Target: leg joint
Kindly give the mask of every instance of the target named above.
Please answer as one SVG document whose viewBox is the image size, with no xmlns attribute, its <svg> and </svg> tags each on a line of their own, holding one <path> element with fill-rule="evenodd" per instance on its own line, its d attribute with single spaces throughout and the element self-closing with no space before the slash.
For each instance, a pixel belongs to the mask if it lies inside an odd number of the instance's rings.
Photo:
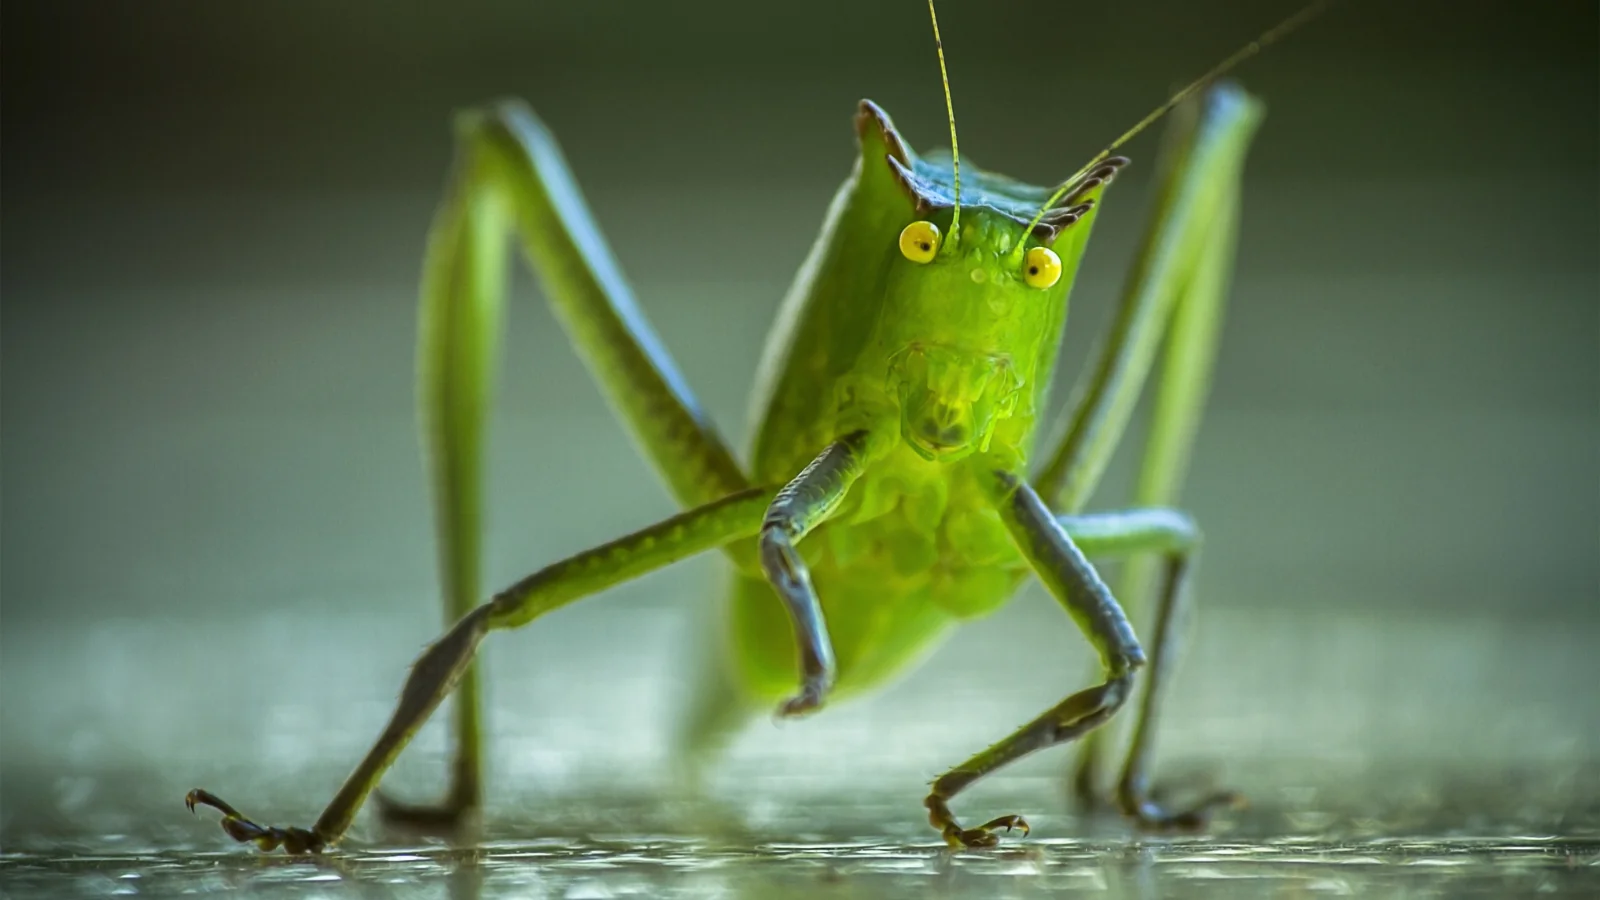
<svg viewBox="0 0 1600 900">
<path fill-rule="evenodd" d="M 797 552 L 791 536 L 782 522 L 769 521 L 763 525 L 758 538 L 758 553 L 760 563 L 765 574 L 784 593 L 800 589 L 809 581 L 804 565 Z"/>
</svg>

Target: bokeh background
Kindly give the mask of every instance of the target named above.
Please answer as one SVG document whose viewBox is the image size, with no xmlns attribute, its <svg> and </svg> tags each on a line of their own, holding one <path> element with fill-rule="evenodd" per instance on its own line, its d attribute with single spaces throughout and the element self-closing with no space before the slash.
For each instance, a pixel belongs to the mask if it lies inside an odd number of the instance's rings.
<svg viewBox="0 0 1600 900">
<path fill-rule="evenodd" d="M 183 789 L 201 783 L 251 810 L 302 822 L 313 816 L 385 718 L 405 665 L 439 627 L 429 509 L 412 412 L 415 285 L 425 232 L 450 156 L 450 112 L 500 94 L 524 96 L 557 134 L 646 311 L 726 435 L 738 442 L 763 334 L 854 153 L 850 116 L 860 96 L 880 101 L 919 149 L 948 139 L 926 11 L 919 3 L 127 3 L 5 3 L 0 476 L 0 845 L 37 854 L 224 847 L 224 837 L 177 805 Z M 1237 72 L 1270 109 L 1249 164 L 1237 276 L 1218 374 L 1186 497 L 1208 533 L 1201 618 L 1163 736 L 1164 758 L 1251 787 L 1267 813 L 1332 809 L 1330 820 L 1260 819 L 1262 834 L 1348 825 L 1365 808 L 1451 809 L 1415 827 L 1594 837 L 1600 740 L 1600 135 L 1600 21 L 1594 2 L 1347 2 Z M 506 832 L 582 830 L 626 805 L 574 801 L 598 790 L 646 797 L 661 780 L 672 713 L 689 671 L 680 657 L 720 581 L 720 561 L 706 557 L 630 585 L 488 644 L 494 823 Z M 1032 587 L 1010 608 L 959 633 L 929 665 L 884 695 L 789 728 L 760 723 L 735 750 L 721 787 L 756 834 L 921 833 L 917 805 L 925 781 L 1083 681 L 1091 655 L 1057 608 Z M 1061 179 L 1170 92 L 1298 5 L 1276 1 L 1094 3 L 951 2 L 940 10 L 963 149 L 987 166 L 1037 182 Z M 673 506 L 607 412 L 527 277 L 517 273 L 493 436 L 486 583 L 499 586 L 551 560 L 668 515 Z M 1135 161 L 1111 193 L 1077 289 L 1059 397 L 1103 326 L 1142 223 L 1155 134 L 1126 148 Z M 1073 833 L 1056 753 L 1028 762 L 1009 782 L 1059 835 Z M 438 786 L 444 735 L 430 728 L 393 777 L 397 790 L 421 797 Z M 1124 459 L 1096 501 L 1115 506 L 1129 481 Z M 881 798 L 888 825 L 844 801 Z"/>
</svg>

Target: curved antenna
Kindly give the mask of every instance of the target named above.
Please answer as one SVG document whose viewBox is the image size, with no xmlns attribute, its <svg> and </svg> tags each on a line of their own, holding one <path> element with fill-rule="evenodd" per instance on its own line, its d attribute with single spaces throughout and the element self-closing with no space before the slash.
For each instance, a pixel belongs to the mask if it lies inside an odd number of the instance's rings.
<svg viewBox="0 0 1600 900">
<path fill-rule="evenodd" d="M 1045 215 L 1078 180 L 1109 157 L 1112 153 L 1191 96 L 1245 61 L 1299 28 L 1323 12 L 1332 4 L 1333 0 L 1316 0 L 1266 31 L 1180 90 L 1103 149 L 1057 188 L 1030 223 L 1018 245 L 1020 249 Z"/>
<path fill-rule="evenodd" d="M 959 156 L 956 128 L 946 67 L 933 0 L 928 0 L 929 13 L 933 28 L 951 135 L 954 197 L 954 204 L 949 239 L 945 244 L 952 247 L 959 239 L 960 189 Z"/>
</svg>

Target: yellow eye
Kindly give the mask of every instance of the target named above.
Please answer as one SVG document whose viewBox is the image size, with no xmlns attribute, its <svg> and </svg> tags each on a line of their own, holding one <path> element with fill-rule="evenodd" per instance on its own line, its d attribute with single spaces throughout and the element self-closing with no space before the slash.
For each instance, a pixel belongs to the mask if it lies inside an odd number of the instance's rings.
<svg viewBox="0 0 1600 900">
<path fill-rule="evenodd" d="M 899 237 L 899 247 L 903 255 L 910 261 L 925 265 L 933 260 L 939 247 L 941 236 L 937 226 L 927 220 L 920 220 L 911 223 L 903 229 Z"/>
<path fill-rule="evenodd" d="M 1055 285 L 1061 275 L 1061 262 L 1056 253 L 1046 247 L 1038 246 L 1030 249 L 1025 256 L 1024 274 L 1027 284 L 1038 289 L 1046 289 Z"/>
</svg>

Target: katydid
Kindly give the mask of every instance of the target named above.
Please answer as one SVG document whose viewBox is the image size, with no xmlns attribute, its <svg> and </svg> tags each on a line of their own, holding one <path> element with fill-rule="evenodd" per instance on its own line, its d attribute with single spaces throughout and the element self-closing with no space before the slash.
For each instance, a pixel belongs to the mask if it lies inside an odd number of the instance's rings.
<svg viewBox="0 0 1600 900">
<path fill-rule="evenodd" d="M 1097 650 L 1103 678 L 935 780 L 925 802 L 931 824 L 952 847 L 993 846 L 999 829 L 1028 831 L 1017 814 L 964 828 L 949 809 L 951 798 L 980 777 L 1038 749 L 1087 736 L 1131 700 L 1139 670 L 1150 673 L 1114 798 L 1124 813 L 1145 828 L 1197 826 L 1234 796 L 1220 792 L 1185 810 L 1153 803 L 1148 786 L 1155 720 L 1177 647 L 1171 624 L 1180 614 L 1200 532 L 1175 503 L 1212 368 L 1235 240 L 1242 162 L 1261 115 L 1260 103 L 1215 77 L 1317 12 L 1318 3 L 1273 29 L 1169 100 L 1056 188 L 1033 187 L 981 169 L 959 155 L 944 53 L 929 0 L 952 141 L 950 156 L 918 157 L 879 106 L 862 100 L 854 120 L 860 152 L 783 304 L 765 350 L 755 400 L 759 416 L 746 465 L 722 441 L 642 315 L 552 136 L 526 106 L 507 101 L 459 116 L 457 160 L 427 243 L 420 307 L 420 392 L 434 486 L 448 631 L 416 660 L 388 726 L 311 828 L 260 826 L 208 791 L 192 790 L 185 802 L 219 808 L 228 835 L 266 850 L 321 851 L 337 842 L 395 758 L 446 696 L 455 691 L 455 764 L 448 798 L 437 808 L 383 804 L 391 817 L 451 821 L 481 803 L 476 649 L 488 631 L 519 627 L 554 609 L 703 551 L 721 548 L 733 563 L 722 657 L 710 658 L 685 729 L 684 753 L 706 759 L 737 726 L 774 704 L 782 717 L 814 712 L 828 700 L 872 689 L 905 669 L 959 622 L 993 612 L 1036 574 Z M 613 408 L 685 512 L 542 569 L 479 603 L 484 442 L 511 233 L 515 233 L 559 320 Z M 1154 212 L 1107 339 L 1080 389 L 1065 434 L 1041 455 L 1034 450 L 1066 321 L 1067 301 L 1103 195 L 1125 160 L 1110 153 L 1148 124 L 1176 107 L 1158 172 Z M 1134 508 L 1083 513 L 1163 346 L 1164 360 Z M 1153 637 L 1149 653 L 1089 559 L 1159 557 Z M 1077 786 L 1086 799 L 1099 797 L 1098 750 L 1091 740 L 1080 758 Z"/>
</svg>

